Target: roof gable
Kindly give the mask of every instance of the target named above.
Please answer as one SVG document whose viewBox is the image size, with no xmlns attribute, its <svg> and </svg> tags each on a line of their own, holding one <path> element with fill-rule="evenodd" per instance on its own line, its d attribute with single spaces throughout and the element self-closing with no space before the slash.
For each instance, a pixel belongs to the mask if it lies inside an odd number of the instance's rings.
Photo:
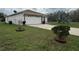
<svg viewBox="0 0 79 59">
<path fill-rule="evenodd" d="M 33 16 L 31 15 L 36 16 L 44 16 L 46 15 L 38 12 L 37 12 L 30 10 L 23 10 L 25 11 L 18 12 L 14 14 L 6 16 L 8 17 L 12 16 L 23 13 L 25 15 Z"/>
</svg>

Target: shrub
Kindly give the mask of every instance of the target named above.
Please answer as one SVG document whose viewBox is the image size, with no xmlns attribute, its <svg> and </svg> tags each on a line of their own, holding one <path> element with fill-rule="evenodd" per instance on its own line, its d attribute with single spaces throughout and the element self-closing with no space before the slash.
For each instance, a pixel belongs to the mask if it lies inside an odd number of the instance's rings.
<svg viewBox="0 0 79 59">
<path fill-rule="evenodd" d="M 57 26 L 51 29 L 53 30 L 55 34 L 63 36 L 65 36 L 69 35 L 70 26 L 69 28 L 69 26 L 59 25 L 61 26 Z"/>
<path fill-rule="evenodd" d="M 12 21 L 9 21 L 9 24 L 12 24 Z"/>
<path fill-rule="evenodd" d="M 56 27 L 52 28 L 52 31 L 57 35 L 55 39 L 59 41 L 66 42 L 65 38 L 66 40 L 66 38 L 69 34 L 70 27 L 68 26 L 62 25 L 58 25 L 60 26 L 54 26 Z"/>
<path fill-rule="evenodd" d="M 21 32 L 21 31 L 25 31 L 25 29 L 20 25 L 16 30 L 16 31 Z"/>
<path fill-rule="evenodd" d="M 26 21 L 23 21 L 23 25 L 25 25 Z"/>
</svg>

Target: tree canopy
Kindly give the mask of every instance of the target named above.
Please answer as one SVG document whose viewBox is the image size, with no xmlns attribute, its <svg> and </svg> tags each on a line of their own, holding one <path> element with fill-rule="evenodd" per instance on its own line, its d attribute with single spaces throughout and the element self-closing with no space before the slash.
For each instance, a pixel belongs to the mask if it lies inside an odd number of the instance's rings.
<svg viewBox="0 0 79 59">
<path fill-rule="evenodd" d="M 0 13 L 0 21 L 4 22 L 5 20 L 5 16 L 7 16 L 3 13 Z"/>
<path fill-rule="evenodd" d="M 75 10 L 69 12 L 61 11 L 57 11 L 53 13 L 49 13 L 48 16 L 48 20 L 49 22 L 52 21 L 65 22 L 73 21 L 74 22 L 79 22 L 79 9 Z"/>
</svg>

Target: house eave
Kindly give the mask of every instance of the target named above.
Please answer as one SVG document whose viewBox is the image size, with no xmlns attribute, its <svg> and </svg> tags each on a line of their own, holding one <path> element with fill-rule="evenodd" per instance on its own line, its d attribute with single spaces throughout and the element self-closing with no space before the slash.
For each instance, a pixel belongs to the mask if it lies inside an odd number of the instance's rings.
<svg viewBox="0 0 79 59">
<path fill-rule="evenodd" d="M 25 15 L 32 16 L 47 16 L 45 14 L 37 12 L 30 10 L 26 10 L 19 12 L 15 14 L 12 14 L 5 17 L 15 16 L 14 15 L 22 14 L 23 13 Z M 34 13 L 31 15 L 32 14 L 27 14 L 29 13 L 25 11 L 30 11 Z"/>
</svg>

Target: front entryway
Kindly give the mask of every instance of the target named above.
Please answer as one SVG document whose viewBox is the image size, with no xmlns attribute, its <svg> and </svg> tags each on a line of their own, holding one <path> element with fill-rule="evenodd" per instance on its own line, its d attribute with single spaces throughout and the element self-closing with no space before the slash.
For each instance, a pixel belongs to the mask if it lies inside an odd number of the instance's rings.
<svg viewBox="0 0 79 59">
<path fill-rule="evenodd" d="M 43 24 L 47 23 L 45 21 L 45 17 L 42 17 L 41 19 L 41 23 Z"/>
</svg>

